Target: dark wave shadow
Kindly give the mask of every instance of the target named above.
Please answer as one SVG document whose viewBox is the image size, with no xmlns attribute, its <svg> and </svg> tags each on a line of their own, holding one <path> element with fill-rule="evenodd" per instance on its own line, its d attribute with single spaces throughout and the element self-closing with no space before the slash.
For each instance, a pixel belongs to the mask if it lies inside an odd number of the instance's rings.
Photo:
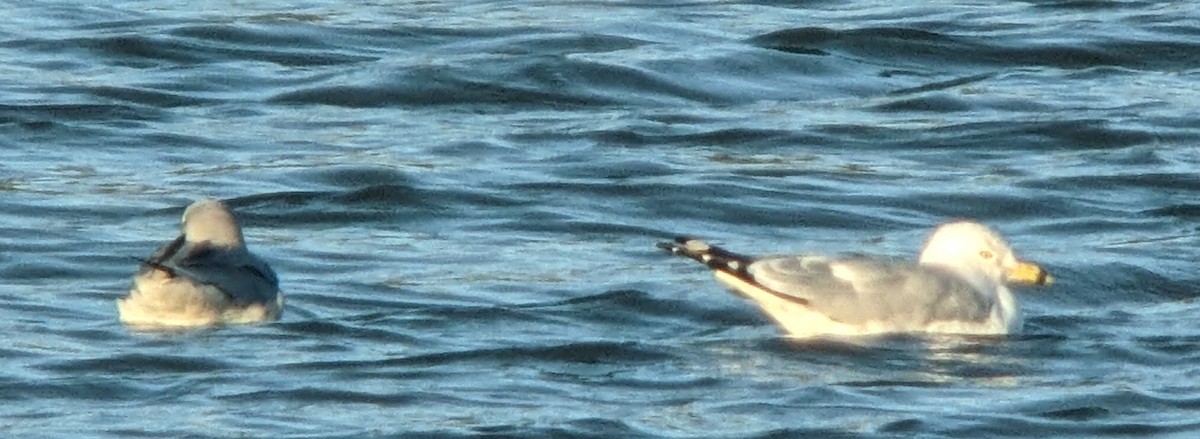
<svg viewBox="0 0 1200 439">
<path fill-rule="evenodd" d="M 1004 45 L 984 36 L 956 35 L 907 27 L 870 27 L 839 30 L 825 27 L 804 27 L 779 30 L 749 38 L 745 41 L 752 45 L 794 54 L 817 56 L 836 54 L 886 62 L 891 65 L 938 64 L 953 67 L 971 67 L 1010 68 L 1035 66 L 1077 70 L 1108 66 L 1169 71 L 1197 67 L 1192 60 L 1200 58 L 1200 43 L 1173 41 L 1114 40 L 1076 44 L 1030 42 L 1017 46 Z"/>
</svg>

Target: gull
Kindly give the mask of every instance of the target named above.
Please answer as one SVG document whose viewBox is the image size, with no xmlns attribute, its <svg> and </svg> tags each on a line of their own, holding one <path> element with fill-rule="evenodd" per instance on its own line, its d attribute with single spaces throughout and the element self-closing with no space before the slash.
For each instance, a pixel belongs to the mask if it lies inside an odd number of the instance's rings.
<svg viewBox="0 0 1200 439">
<path fill-rule="evenodd" d="M 147 327 L 193 327 L 248 323 L 278 319 L 285 299 L 278 288 L 277 276 L 267 263 L 247 250 L 242 231 L 232 211 L 220 200 L 203 198 L 187 207 L 182 217 L 181 234 L 145 260 L 140 260 L 139 272 L 133 276 L 133 284 L 128 296 L 117 300 L 120 321 L 130 326 Z"/>
<path fill-rule="evenodd" d="M 978 222 L 964 220 L 943 224 L 932 232 L 915 263 L 898 259 L 855 254 L 832 257 L 821 255 L 794 255 L 751 257 L 737 254 L 694 238 L 681 237 L 672 242 L 658 243 L 659 247 L 702 263 L 712 270 L 716 279 L 733 291 L 751 300 L 792 337 L 845 336 L 934 333 L 949 334 L 1000 335 L 1021 331 L 1022 321 L 1018 301 L 1006 285 L 1047 285 L 1053 278 L 1038 265 L 1018 259 L 1011 248 L 997 232 Z"/>
</svg>

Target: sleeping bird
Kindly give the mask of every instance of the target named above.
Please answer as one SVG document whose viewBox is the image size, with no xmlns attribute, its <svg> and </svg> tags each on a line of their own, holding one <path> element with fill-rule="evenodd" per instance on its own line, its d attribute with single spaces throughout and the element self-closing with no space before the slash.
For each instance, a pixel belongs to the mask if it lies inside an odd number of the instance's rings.
<svg viewBox="0 0 1200 439">
<path fill-rule="evenodd" d="M 221 200 L 203 199 L 189 205 L 183 215 L 180 235 L 146 259 L 139 259 L 140 266 L 128 296 L 117 300 L 120 321 L 130 326 L 145 327 L 195 327 L 258 322 L 277 319 L 281 312 L 285 296 L 279 290 L 277 276 L 267 263 L 247 250 L 241 228 L 232 211 Z"/>
</svg>

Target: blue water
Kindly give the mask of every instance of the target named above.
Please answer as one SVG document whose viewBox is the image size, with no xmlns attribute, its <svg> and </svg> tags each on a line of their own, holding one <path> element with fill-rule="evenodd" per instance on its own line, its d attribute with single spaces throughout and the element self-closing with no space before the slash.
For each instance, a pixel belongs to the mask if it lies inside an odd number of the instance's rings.
<svg viewBox="0 0 1200 439">
<path fill-rule="evenodd" d="M 923 2 L 552 2 L 548 1 L 264 2 L 235 3 L 14 1 L 0 10 L 0 280 L 0 433 L 7 437 L 458 437 L 771 438 L 784 437 L 1196 437 L 1200 432 L 1200 87 L 1200 12 L 1190 3 L 1121 1 Z M 1002 231 L 1022 257 L 1045 265 L 1059 280 L 1051 287 L 1023 292 L 1026 330 L 1008 338 L 885 339 L 870 344 L 789 340 L 750 304 L 720 288 L 701 267 L 657 251 L 653 243 L 679 233 L 700 236 L 740 252 L 855 251 L 911 256 L 934 224 L 959 217 L 974 217 Z M 282 320 L 269 324 L 164 334 L 131 332 L 117 322 L 114 300 L 125 294 L 139 257 L 174 237 L 183 207 L 201 196 L 223 197 L 242 216 L 251 248 L 273 264 L 289 300 Z"/>
</svg>

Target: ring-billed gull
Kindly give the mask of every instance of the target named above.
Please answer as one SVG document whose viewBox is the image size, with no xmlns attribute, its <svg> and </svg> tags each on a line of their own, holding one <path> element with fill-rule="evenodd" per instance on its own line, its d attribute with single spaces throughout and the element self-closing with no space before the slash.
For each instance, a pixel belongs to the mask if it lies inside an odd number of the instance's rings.
<svg viewBox="0 0 1200 439">
<path fill-rule="evenodd" d="M 712 269 L 716 278 L 734 291 L 752 300 L 769 316 L 794 337 L 896 333 L 1007 334 L 1021 330 L 1022 322 L 1018 301 L 1005 284 L 1046 285 L 1053 279 L 1039 265 L 1019 260 L 1003 238 L 987 226 L 971 221 L 957 221 L 941 225 L 930 235 L 916 263 L 857 254 L 834 257 L 811 255 L 748 257 L 731 252 L 699 240 L 685 237 L 658 246 L 701 263 Z"/>
<path fill-rule="evenodd" d="M 183 213 L 180 236 L 160 249 L 148 259 L 142 260 L 139 272 L 133 278 L 133 285 L 128 296 L 117 300 L 120 320 L 128 325 L 144 326 L 190 327 L 255 322 L 276 319 L 280 315 L 284 298 L 278 287 L 278 278 L 268 264 L 247 250 L 242 231 L 232 211 L 221 200 L 203 199 L 191 204 Z"/>
</svg>

